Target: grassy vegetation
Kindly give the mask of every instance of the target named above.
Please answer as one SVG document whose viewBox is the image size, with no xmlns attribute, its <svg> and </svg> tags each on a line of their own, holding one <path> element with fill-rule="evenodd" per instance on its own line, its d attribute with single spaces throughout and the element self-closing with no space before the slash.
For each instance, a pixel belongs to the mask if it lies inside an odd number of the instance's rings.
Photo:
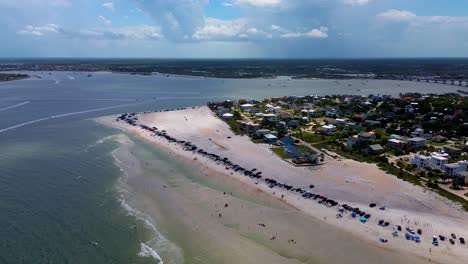
<svg viewBox="0 0 468 264">
<path fill-rule="evenodd" d="M 292 135 L 292 136 L 300 139 L 308 143 L 317 143 L 326 141 L 330 141 L 332 138 L 331 136 L 323 135 L 319 135 L 314 133 L 308 132 L 297 132 Z"/>
<path fill-rule="evenodd" d="M 297 149 L 299 149 L 302 153 L 306 153 L 306 152 L 314 154 L 316 154 L 316 152 L 307 146 L 301 145 L 296 145 Z"/>
<path fill-rule="evenodd" d="M 284 159 L 287 159 L 288 157 L 285 152 L 284 148 L 280 147 L 278 148 L 272 148 L 272 150 L 275 154 Z"/>
<path fill-rule="evenodd" d="M 239 135 L 243 135 L 244 133 L 240 128 L 240 127 L 239 123 L 235 120 L 228 120 L 230 121 L 226 121 L 226 122 L 230 127 L 235 134 Z"/>
<path fill-rule="evenodd" d="M 436 188 L 431 188 L 434 190 L 440 195 L 449 199 L 453 201 L 458 202 L 461 204 L 463 209 L 468 212 L 468 201 L 467 201 L 463 198 L 448 191 L 437 186 Z M 467 195 L 466 193 L 465 196 Z"/>
</svg>

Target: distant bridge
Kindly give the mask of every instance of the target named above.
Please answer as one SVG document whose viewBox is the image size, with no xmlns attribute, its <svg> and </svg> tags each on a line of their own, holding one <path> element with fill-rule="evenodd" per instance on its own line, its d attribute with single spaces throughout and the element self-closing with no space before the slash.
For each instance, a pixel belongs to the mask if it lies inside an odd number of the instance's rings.
<svg viewBox="0 0 468 264">
<path fill-rule="evenodd" d="M 468 80 L 450 79 L 430 79 L 411 77 L 408 77 L 404 78 L 400 78 L 400 80 L 410 81 L 419 82 L 433 83 L 440 84 L 456 86 L 463 87 L 468 87 Z"/>
</svg>

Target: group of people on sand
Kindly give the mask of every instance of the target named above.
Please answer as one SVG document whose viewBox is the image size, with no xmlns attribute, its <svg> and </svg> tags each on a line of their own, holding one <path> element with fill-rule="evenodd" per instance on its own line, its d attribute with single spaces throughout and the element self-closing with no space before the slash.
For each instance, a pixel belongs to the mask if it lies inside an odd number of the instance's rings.
<svg viewBox="0 0 468 264">
<path fill-rule="evenodd" d="M 262 179 L 269 188 L 278 188 L 301 195 L 304 199 L 313 200 L 320 204 L 331 208 L 332 207 L 339 206 L 338 211 L 337 218 L 342 218 L 344 212 L 349 212 L 353 218 L 359 216 L 360 222 L 365 223 L 371 218 L 371 214 L 367 213 L 359 208 L 350 206 L 346 204 L 339 204 L 338 202 L 323 195 L 311 192 L 305 188 L 295 187 L 286 183 L 279 182 L 279 181 L 272 178 L 267 178 L 263 177 L 263 173 L 255 168 L 251 169 L 247 169 L 239 165 L 234 163 L 227 158 L 198 148 L 196 145 L 190 142 L 178 139 L 169 135 L 166 130 L 160 130 L 156 127 L 151 127 L 141 124 L 137 124 L 138 118 L 137 113 L 126 113 L 121 115 L 117 118 L 117 122 L 122 121 L 134 126 L 138 126 L 142 129 L 151 133 L 155 136 L 164 138 L 171 143 L 177 144 L 182 147 L 185 151 L 189 151 L 207 158 L 217 163 L 217 164 L 225 166 L 226 170 L 231 170 L 247 177 L 257 180 Z M 380 220 L 379 225 L 386 227 L 390 225 L 389 221 Z M 310 184 L 307 188 L 311 189 L 315 188 L 315 185 Z M 372 208 L 376 206 L 375 203 L 371 203 L 368 207 Z M 460 244 L 464 244 L 464 239 L 460 237 Z M 381 206 L 379 210 L 385 210 L 385 206 Z M 413 229 L 407 226 L 406 231 Z M 418 229 L 418 233 L 422 232 L 421 229 Z M 401 231 L 400 227 L 397 231 Z"/>
</svg>

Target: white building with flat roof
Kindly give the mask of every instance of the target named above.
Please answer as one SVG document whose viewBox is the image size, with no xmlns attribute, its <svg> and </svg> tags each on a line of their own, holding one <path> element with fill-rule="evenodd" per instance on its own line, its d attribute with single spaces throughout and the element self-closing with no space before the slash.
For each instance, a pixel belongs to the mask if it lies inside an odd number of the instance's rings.
<svg viewBox="0 0 468 264">
<path fill-rule="evenodd" d="M 453 177 L 457 175 L 458 173 L 467 171 L 467 167 L 468 163 L 467 161 L 460 161 L 456 163 L 444 164 L 442 167 L 442 171 L 447 175 L 451 177 Z"/>
<path fill-rule="evenodd" d="M 429 162 L 431 158 L 431 157 L 426 156 L 418 154 L 417 154 L 412 157 L 411 156 L 410 163 L 414 165 L 415 165 L 419 168 L 428 168 L 429 166 Z"/>
</svg>

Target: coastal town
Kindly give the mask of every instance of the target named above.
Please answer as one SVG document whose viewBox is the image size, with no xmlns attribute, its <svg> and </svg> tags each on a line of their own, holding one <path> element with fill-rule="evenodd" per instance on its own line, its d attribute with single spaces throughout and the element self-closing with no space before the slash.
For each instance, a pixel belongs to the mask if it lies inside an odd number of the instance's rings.
<svg viewBox="0 0 468 264">
<path fill-rule="evenodd" d="M 246 99 L 208 103 L 208 106 L 177 109 L 158 112 L 130 113 L 102 118 L 99 122 L 133 134 L 197 166 L 206 177 L 230 177 L 246 185 L 273 196 L 316 218 L 341 228 L 347 231 L 393 249 L 408 250 L 431 259 L 453 259 L 438 249 L 463 255 L 465 246 L 466 184 L 463 174 L 466 170 L 466 138 L 464 113 L 466 109 L 466 99 L 455 95 L 431 95 L 405 94 L 397 98 L 386 96 L 290 96 L 259 101 Z M 448 158 L 446 163 L 415 163 L 420 156 Z M 222 221 L 230 209 L 227 202 L 221 210 L 214 208 L 212 216 Z M 433 115 L 446 122 L 431 122 Z M 270 236 L 269 240 L 277 240 L 278 234 Z M 426 103 L 432 108 L 426 111 Z M 433 124 L 433 128 L 428 128 L 428 124 Z"/>
<path fill-rule="evenodd" d="M 262 101 L 241 99 L 237 101 L 227 101 L 208 104 L 212 111 L 227 123 L 235 133 L 248 135 L 255 142 L 269 143 L 273 152 L 296 165 L 319 165 L 326 161 L 324 153 L 332 157 L 343 157 L 377 164 L 380 168 L 405 180 L 435 189 L 443 195 L 463 203 L 466 208 L 468 177 L 467 165 L 468 135 L 468 98 L 453 94 L 439 95 L 401 94 L 399 98 L 375 95 L 364 96 L 346 95 L 324 96 L 289 96 L 267 99 Z"/>
</svg>

